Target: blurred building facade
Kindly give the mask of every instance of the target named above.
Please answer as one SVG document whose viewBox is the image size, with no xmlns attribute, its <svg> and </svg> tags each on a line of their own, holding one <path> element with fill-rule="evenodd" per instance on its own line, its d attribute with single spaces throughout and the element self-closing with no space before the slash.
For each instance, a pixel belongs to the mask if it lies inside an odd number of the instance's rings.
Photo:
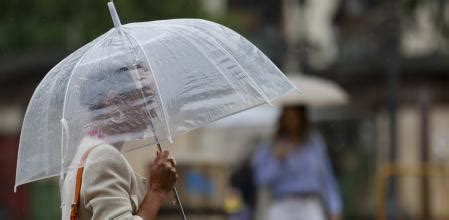
<svg viewBox="0 0 449 220">
<path fill-rule="evenodd" d="M 399 165 L 412 169 L 423 170 L 425 165 L 448 166 L 444 159 L 449 156 L 449 129 L 448 125 L 449 115 L 449 66 L 447 61 L 449 53 L 449 2 L 436 0 L 422 1 L 325 0 L 241 1 L 230 1 L 221 9 L 245 15 L 252 25 L 247 36 L 266 53 L 289 75 L 299 72 L 317 75 L 335 80 L 348 90 L 352 98 L 352 103 L 346 107 L 330 109 L 317 109 L 312 112 L 329 141 L 345 197 L 346 217 L 353 219 L 368 218 L 379 215 L 375 202 L 378 193 L 385 193 L 387 198 L 382 207 L 393 218 L 448 218 L 449 214 L 445 208 L 449 203 L 446 197 L 448 184 L 444 173 L 431 178 L 422 177 L 425 172 L 398 172 L 383 192 L 376 191 L 376 174 L 387 165 Z"/>
<path fill-rule="evenodd" d="M 375 155 L 375 171 L 387 164 L 398 164 L 411 169 L 422 170 L 425 164 L 448 166 L 446 160 L 449 155 L 446 151 L 449 146 L 449 110 L 449 80 L 448 51 L 449 3 L 445 1 L 359 1 L 349 0 L 333 1 L 329 0 L 311 1 L 284 0 L 287 39 L 291 49 L 301 45 L 306 52 L 295 51 L 287 61 L 295 63 L 285 68 L 298 68 L 293 65 L 298 62 L 300 70 L 335 80 L 348 90 L 352 98 L 352 105 L 338 110 L 347 119 L 351 118 L 362 123 L 368 123 L 370 136 L 367 140 L 374 143 L 364 142 L 358 148 L 369 147 Z M 410 218 L 435 219 L 448 218 L 449 214 L 445 208 L 449 204 L 446 178 L 443 174 L 430 178 L 426 178 L 415 172 L 399 172 L 393 182 L 388 184 L 386 192 L 366 191 L 365 196 L 373 196 L 370 200 L 374 201 L 375 193 L 386 193 L 387 197 L 384 208 L 392 218 Z M 366 216 L 369 212 L 375 214 L 374 204 L 364 203 L 372 206 L 363 208 L 355 204 L 347 209 L 350 214 Z M 290 12 L 294 17 L 303 19 L 303 23 L 298 23 L 300 19 L 292 19 Z M 358 130 L 355 134 L 364 135 Z M 372 190 L 376 186 L 369 184 Z"/>
</svg>

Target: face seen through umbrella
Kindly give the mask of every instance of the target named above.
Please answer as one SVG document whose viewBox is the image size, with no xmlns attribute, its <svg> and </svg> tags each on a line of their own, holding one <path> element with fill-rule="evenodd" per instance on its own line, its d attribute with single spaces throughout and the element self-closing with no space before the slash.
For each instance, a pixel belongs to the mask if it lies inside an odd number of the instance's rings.
<svg viewBox="0 0 449 220">
<path fill-rule="evenodd" d="M 102 83 L 120 84 L 122 88 L 106 87 L 109 90 L 102 93 L 105 94 L 103 101 L 101 99 L 101 114 L 94 116 L 94 121 L 98 128 L 105 134 L 110 136 L 128 133 L 136 133 L 146 130 L 151 121 L 150 120 L 155 117 L 155 111 L 153 110 L 152 103 L 154 103 L 154 94 L 151 79 L 150 72 L 138 66 L 137 68 L 128 68 L 124 71 L 120 71 L 113 74 L 128 74 L 124 77 L 108 77 L 108 79 Z M 128 80 L 123 81 L 124 78 Z"/>
</svg>

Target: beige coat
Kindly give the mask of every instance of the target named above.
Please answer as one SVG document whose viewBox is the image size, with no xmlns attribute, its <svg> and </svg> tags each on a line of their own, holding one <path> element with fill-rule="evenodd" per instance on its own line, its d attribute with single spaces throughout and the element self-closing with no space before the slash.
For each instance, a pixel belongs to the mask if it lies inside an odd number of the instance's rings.
<svg viewBox="0 0 449 220">
<path fill-rule="evenodd" d="M 139 205 L 143 200 L 146 193 L 147 185 L 147 180 L 137 175 L 125 158 L 119 151 L 112 146 L 104 143 L 98 139 L 87 137 L 82 141 L 79 149 L 73 161 L 79 161 L 83 153 L 89 148 L 95 146 L 89 154 L 85 163 L 80 194 L 80 201 L 79 214 L 80 220 L 91 219 L 143 219 L 136 215 Z M 73 167 L 66 175 L 62 189 L 62 200 L 63 204 L 62 211 L 62 220 L 70 219 L 70 206 L 73 202 L 73 197 L 75 189 L 76 173 L 76 163 L 72 163 Z"/>
</svg>

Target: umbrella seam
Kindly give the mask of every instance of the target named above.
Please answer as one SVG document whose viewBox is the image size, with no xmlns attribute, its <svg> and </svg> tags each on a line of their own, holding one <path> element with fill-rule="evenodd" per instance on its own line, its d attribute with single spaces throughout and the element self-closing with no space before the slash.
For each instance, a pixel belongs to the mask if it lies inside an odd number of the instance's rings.
<svg viewBox="0 0 449 220">
<path fill-rule="evenodd" d="M 113 30 L 105 35 L 103 39 L 101 39 L 86 50 L 84 54 L 81 55 L 81 56 L 73 68 L 70 74 L 67 84 L 66 90 L 64 96 L 64 100 L 62 114 L 62 119 L 65 119 L 66 102 L 69 89 L 71 80 L 72 80 L 73 75 L 78 66 L 85 57 L 85 55 L 95 48 L 106 39 L 108 38 L 111 33 L 113 33 Z M 63 149 L 64 151 L 63 144 L 64 144 L 62 140 L 63 140 L 63 136 L 62 135 L 64 127 L 62 127 L 61 140 L 61 163 L 60 178 L 62 178 L 64 170 L 64 154 Z"/>
<path fill-rule="evenodd" d="M 203 29 L 197 26 L 188 24 L 163 24 L 154 22 L 153 25 L 163 25 L 185 27 L 192 27 L 200 30 L 206 34 L 212 37 L 221 48 L 222 48 L 236 60 L 236 58 L 227 50 L 221 45 L 221 43 L 216 40 L 215 37 Z M 268 104 L 272 105 L 272 103 L 270 103 L 279 97 L 272 98 L 274 99 L 269 99 L 257 84 L 253 78 L 244 70 L 245 71 L 247 76 L 255 83 L 255 87 L 261 90 L 262 91 L 258 91 L 258 93 L 262 93 L 265 97 L 264 97 Z M 214 25 L 219 25 L 217 26 L 223 27 L 233 32 L 236 32 L 226 27 L 226 26 L 202 19 L 178 19 L 180 20 L 184 20 L 188 21 L 192 20 L 196 20 L 200 22 L 206 23 L 210 23 Z M 289 84 L 292 88 L 289 90 L 295 90 L 299 91 L 299 89 L 289 81 L 288 81 L 288 77 L 284 74 L 280 75 L 289 82 Z M 142 27 L 147 27 L 138 23 L 130 23 L 129 26 Z M 242 36 L 240 37 L 243 37 L 251 45 L 259 50 L 256 46 Z M 262 53 L 262 56 L 267 59 L 271 61 L 266 55 Z M 282 73 L 277 66 L 273 64 L 278 70 Z M 237 61 L 238 65 L 241 66 L 239 62 Z M 175 20 L 177 19 L 172 19 Z"/>
<path fill-rule="evenodd" d="M 135 40 L 137 44 L 142 51 L 144 55 L 151 72 L 152 72 L 153 77 L 155 82 L 156 88 L 158 92 L 158 96 L 160 101 L 166 124 L 168 133 L 168 140 L 171 142 L 173 142 L 172 138 L 172 134 L 169 125 L 169 120 L 167 112 L 161 96 L 161 91 L 159 88 L 158 83 L 156 77 L 156 75 L 151 66 L 151 64 L 148 57 L 146 52 L 144 48 L 136 38 L 130 33 L 124 29 L 124 33 L 128 35 Z M 155 138 L 156 138 L 158 143 L 160 143 L 159 142 L 155 128 L 153 126 Z M 149 116 L 151 117 L 151 116 L 150 112 L 148 112 Z M 147 111 L 150 111 L 149 110 L 147 107 Z"/>
<path fill-rule="evenodd" d="M 252 83 L 254 85 L 252 85 L 260 96 L 261 95 L 263 97 L 268 104 L 272 105 L 270 100 L 263 91 L 257 84 L 256 82 L 241 65 L 234 56 L 221 45 L 215 38 L 215 37 L 209 34 L 205 31 L 202 29 L 195 26 L 192 27 L 202 30 L 200 31 L 210 36 L 213 41 L 212 43 L 214 43 L 226 53 L 230 56 L 230 57 L 240 68 L 243 72 L 248 78 Z M 171 24 L 167 24 L 167 26 L 172 26 L 179 27 L 183 29 L 184 29 L 191 26 L 185 25 Z"/>
<path fill-rule="evenodd" d="M 42 80 L 42 82 L 43 82 L 50 77 L 54 76 L 52 75 L 57 75 L 57 72 L 52 72 L 58 68 L 61 68 L 64 63 L 64 65 L 67 64 L 63 61 L 69 60 L 73 58 L 74 54 L 70 54 L 70 55 L 65 58 L 65 59 L 61 61 L 48 71 L 48 72 Z M 16 192 L 17 187 L 24 184 L 24 183 L 17 184 L 17 180 L 18 176 L 17 173 L 19 173 L 19 166 L 17 166 L 16 171 L 16 179 L 15 181 L 16 183 L 14 187 L 14 192 Z M 40 83 L 37 87 L 35 91 L 37 91 L 44 85 Z M 51 90 L 51 92 L 56 85 L 54 83 L 49 90 Z M 21 164 L 19 162 L 21 159 L 22 158 L 18 156 L 18 160 L 17 164 Z M 88 48 L 84 48 L 84 46 L 80 48 L 79 49 L 79 50 L 86 49 L 88 50 L 90 47 Z M 33 98 L 35 94 L 33 94 L 32 99 L 31 97 L 30 103 L 34 100 Z M 48 145 L 47 142 L 47 138 L 45 141 L 46 145 Z M 20 142 L 22 142 L 23 139 L 21 138 Z M 25 119 L 27 115 L 25 112 Z M 48 125 L 46 122 L 46 127 L 48 127 Z M 19 142 L 19 146 L 22 145 Z M 19 147 L 19 153 L 21 148 Z M 33 180 L 29 182 L 36 181 L 34 180 Z M 48 111 L 48 107 L 47 105 L 47 109 Z M 58 174 L 54 175 L 57 176 L 57 175 Z"/>
<path fill-rule="evenodd" d="M 281 76 L 282 77 L 289 83 L 292 88 L 292 89 L 289 90 L 295 90 L 299 91 L 299 89 L 293 84 L 288 80 L 288 78 L 277 66 L 272 63 L 271 59 L 270 59 L 262 52 L 260 55 L 270 61 L 277 70 L 282 73 Z M 225 26 L 218 24 L 221 27 L 225 29 L 228 29 L 229 31 L 237 33 L 239 35 L 251 45 L 260 51 L 254 44 L 236 32 L 229 28 Z M 199 18 L 200 22 L 210 23 L 213 25 L 217 25 L 217 23 L 212 22 L 205 20 L 200 19 Z M 202 30 L 205 33 L 211 36 L 213 36 L 213 35 L 205 31 L 200 27 L 191 25 L 193 26 L 192 27 Z M 217 41 L 218 44 L 222 47 L 222 42 Z M 229 53 L 230 53 L 227 49 L 223 48 L 223 49 Z M 271 100 L 272 101 L 278 98 L 279 96 Z M 230 55 L 232 56 L 237 60 L 232 54 Z M 249 55 L 245 54 L 246 57 L 249 57 L 247 56 Z"/>
</svg>

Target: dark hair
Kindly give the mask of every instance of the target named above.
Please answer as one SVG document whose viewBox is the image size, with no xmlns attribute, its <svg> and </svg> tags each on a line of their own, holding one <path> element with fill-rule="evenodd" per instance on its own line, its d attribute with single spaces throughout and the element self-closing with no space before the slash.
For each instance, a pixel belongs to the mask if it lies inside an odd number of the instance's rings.
<svg viewBox="0 0 449 220">
<path fill-rule="evenodd" d="M 286 121 L 285 117 L 285 111 L 288 109 L 294 110 L 295 113 L 301 118 L 303 125 L 302 129 L 298 130 L 297 136 L 298 136 L 301 142 L 306 140 L 310 132 L 311 128 L 310 122 L 308 118 L 307 111 L 307 107 L 302 105 L 297 105 L 293 106 L 287 106 L 283 107 L 282 112 L 278 120 L 277 130 L 276 131 L 274 139 L 277 140 L 285 137 L 286 133 L 287 133 L 287 129 L 285 125 Z M 287 122 L 290 123 L 292 122 Z"/>
<path fill-rule="evenodd" d="M 113 90 L 121 92 L 135 90 L 136 88 L 132 75 L 128 72 L 129 68 L 127 67 L 119 67 L 112 65 L 109 67 L 100 71 L 94 71 L 87 73 L 83 80 L 80 84 L 80 103 L 85 106 L 91 111 L 105 107 L 105 100 L 108 93 Z"/>
</svg>

